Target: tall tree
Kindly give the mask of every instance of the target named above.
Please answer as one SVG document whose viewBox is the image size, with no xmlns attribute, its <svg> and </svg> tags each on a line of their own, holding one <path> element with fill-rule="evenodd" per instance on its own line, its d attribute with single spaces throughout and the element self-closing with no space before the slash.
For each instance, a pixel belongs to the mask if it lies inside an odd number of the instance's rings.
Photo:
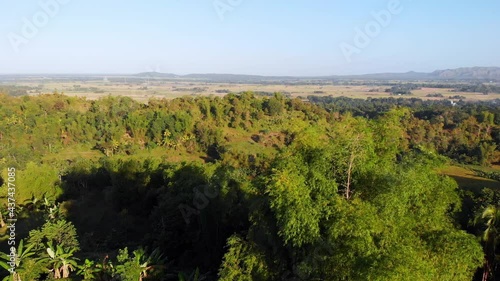
<svg viewBox="0 0 500 281">
<path fill-rule="evenodd" d="M 494 280 L 495 278 L 494 273 L 497 265 L 496 262 L 497 257 L 496 252 L 496 248 L 498 243 L 500 220 L 500 208 L 497 206 L 488 206 L 478 215 L 476 219 L 476 223 L 483 222 L 485 228 L 482 235 L 483 246 L 485 254 L 485 261 L 483 270 L 483 274 L 482 281 Z"/>
</svg>

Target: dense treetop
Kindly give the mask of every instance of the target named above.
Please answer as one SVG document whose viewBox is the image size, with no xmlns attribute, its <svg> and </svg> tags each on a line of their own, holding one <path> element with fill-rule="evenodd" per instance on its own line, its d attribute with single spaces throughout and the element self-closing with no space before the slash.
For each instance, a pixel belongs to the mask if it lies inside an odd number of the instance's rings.
<svg viewBox="0 0 500 281">
<path fill-rule="evenodd" d="M 152 99 L 146 105 L 125 97 L 109 97 L 94 101 L 59 94 L 15 97 L 0 94 L 0 163 L 3 183 L 8 177 L 6 167 L 17 167 L 19 213 L 18 234 L 28 246 L 18 268 L 18 276 L 25 280 L 69 277 L 90 280 L 464 280 L 471 280 L 489 257 L 477 236 L 484 229 L 467 227 L 467 223 L 484 204 L 481 191 L 466 198 L 454 180 L 438 171 L 453 162 L 490 166 L 499 160 L 500 111 L 494 104 L 434 102 L 395 99 L 366 101 L 341 98 L 309 98 L 310 102 L 287 98 L 280 94 L 262 98 L 248 92 L 219 97 L 194 97 L 165 100 Z M 7 190 L 1 189 L 2 202 L 6 202 Z"/>
</svg>

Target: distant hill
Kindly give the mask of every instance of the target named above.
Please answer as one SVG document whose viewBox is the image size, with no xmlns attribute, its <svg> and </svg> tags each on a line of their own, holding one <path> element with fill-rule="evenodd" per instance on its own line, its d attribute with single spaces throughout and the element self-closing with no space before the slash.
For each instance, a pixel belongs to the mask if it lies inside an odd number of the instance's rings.
<svg viewBox="0 0 500 281">
<path fill-rule="evenodd" d="M 143 77 L 147 77 L 164 78 L 177 78 L 180 76 L 178 75 L 177 75 L 169 73 L 151 72 L 145 72 L 137 74 L 134 76 Z"/>
<path fill-rule="evenodd" d="M 163 78 L 171 78 L 186 79 L 201 80 L 221 82 L 257 82 L 262 81 L 285 80 L 296 80 L 301 78 L 299 77 L 277 76 L 243 75 L 245 74 L 219 74 L 215 73 L 201 74 L 197 74 L 177 75 L 168 73 L 150 72 L 143 72 L 145 73 L 140 73 L 134 76 L 140 77 Z"/>
<path fill-rule="evenodd" d="M 430 75 L 444 79 L 463 79 L 496 80 L 500 80 L 500 67 L 469 67 L 465 68 L 459 68 L 455 69 L 439 70 L 435 71 Z"/>
<path fill-rule="evenodd" d="M 434 79 L 431 73 L 426 73 L 410 71 L 405 73 L 377 73 L 373 74 L 355 75 L 332 76 L 333 78 L 342 79 L 349 79 L 372 80 L 430 80 Z"/>
<path fill-rule="evenodd" d="M 429 73 L 411 71 L 404 73 L 381 73 L 358 75 L 338 75 L 328 76 L 306 77 L 278 76 L 245 75 L 239 74 L 199 74 L 177 75 L 168 73 L 148 72 L 138 74 L 134 76 L 141 77 L 186 79 L 203 80 L 213 82 L 244 82 L 289 81 L 298 80 L 296 81 L 311 80 L 338 80 L 349 79 L 372 80 L 467 80 L 500 81 L 500 67 L 466 67 L 454 69 L 439 70 Z"/>
<path fill-rule="evenodd" d="M 373 80 L 485 80 L 500 81 L 500 67 L 465 67 L 456 69 L 438 70 L 430 73 L 416 72 L 412 71 L 404 73 L 383 73 L 359 75 L 339 76 L 331 76 L 335 78 Z"/>
<path fill-rule="evenodd" d="M 409 81 L 446 81 L 444 80 L 456 81 L 487 82 L 492 81 L 500 83 L 500 67 L 463 67 L 463 68 L 440 70 L 428 73 L 411 71 L 403 73 L 381 73 L 354 75 L 308 76 L 269 76 L 255 75 L 233 74 L 216 74 L 218 73 L 180 75 L 170 73 L 150 72 L 146 72 L 135 74 L 6 74 L 0 75 L 0 81 L 15 81 L 21 79 L 37 79 L 44 80 L 48 79 L 69 80 L 74 79 L 83 80 L 87 79 L 120 78 L 129 78 L 144 79 L 144 78 L 157 79 L 193 80 L 218 83 L 278 83 L 314 83 L 318 81 L 359 80 L 379 80 L 386 81 L 390 80 Z"/>
</svg>

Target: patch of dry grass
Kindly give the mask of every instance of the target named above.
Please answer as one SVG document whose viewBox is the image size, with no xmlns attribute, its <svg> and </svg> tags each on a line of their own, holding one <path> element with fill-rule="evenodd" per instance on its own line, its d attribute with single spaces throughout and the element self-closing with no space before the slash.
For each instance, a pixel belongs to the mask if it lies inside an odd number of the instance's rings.
<svg viewBox="0 0 500 281">
<path fill-rule="evenodd" d="M 331 84 L 321 85 L 308 85 L 260 84 L 228 83 L 211 83 L 199 81 L 154 80 L 130 83 L 122 82 L 107 82 L 100 80 L 94 81 L 80 81 L 58 82 L 47 81 L 43 83 L 43 93 L 50 93 L 56 90 L 70 96 L 84 96 L 90 99 L 96 99 L 109 95 L 115 95 L 128 96 L 139 101 L 145 102 L 151 98 L 173 98 L 185 96 L 207 96 L 211 95 L 218 96 L 225 95 L 224 91 L 235 93 L 246 91 L 263 92 L 277 92 L 288 93 L 293 97 L 306 97 L 310 95 L 339 97 L 343 96 L 353 98 L 380 98 L 395 97 L 384 91 L 391 86 L 370 86 L 366 85 L 356 86 L 335 85 Z M 468 100 L 488 100 L 499 98 L 500 96 L 495 94 L 485 95 L 478 93 L 452 92 L 451 89 L 424 88 L 412 91 L 413 95 L 396 97 L 411 98 L 419 98 L 429 100 L 444 99 L 440 98 L 427 97 L 427 94 L 441 93 L 445 99 L 454 96 L 463 96 Z M 35 87 L 40 85 L 40 81 L 22 81 L 16 85 Z M 91 88 L 97 88 L 97 92 L 87 90 Z"/>
<path fill-rule="evenodd" d="M 493 180 L 476 176 L 473 171 L 462 167 L 454 166 L 448 166 L 439 172 L 443 174 L 451 177 L 455 179 L 460 188 L 473 191 L 478 191 L 483 188 L 500 189 L 500 182 Z"/>
</svg>

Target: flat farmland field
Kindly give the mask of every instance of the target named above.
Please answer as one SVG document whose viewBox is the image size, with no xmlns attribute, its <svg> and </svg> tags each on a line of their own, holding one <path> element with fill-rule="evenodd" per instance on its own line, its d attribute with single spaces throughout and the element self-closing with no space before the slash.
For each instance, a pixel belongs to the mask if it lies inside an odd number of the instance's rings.
<svg viewBox="0 0 500 281">
<path fill-rule="evenodd" d="M 388 85 L 354 85 L 340 85 L 331 83 L 313 84 L 304 83 L 290 84 L 271 83 L 267 82 L 263 84 L 251 83 L 228 83 L 208 82 L 196 80 L 177 80 L 135 79 L 131 83 L 125 78 L 121 81 L 109 81 L 105 79 L 97 80 L 54 81 L 26 80 L 0 84 L 6 86 L 20 86 L 31 87 L 37 89 L 28 91 L 29 95 L 47 94 L 55 91 L 70 96 L 78 96 L 93 100 L 109 95 L 116 96 L 127 96 L 140 101 L 146 101 L 152 98 L 165 98 L 169 99 L 187 96 L 222 96 L 228 93 L 237 93 L 245 91 L 252 91 L 256 93 L 271 94 L 275 92 L 283 93 L 294 98 L 298 97 L 305 98 L 309 95 L 357 98 L 365 99 L 370 98 L 385 98 L 392 97 L 417 98 L 429 100 L 450 99 L 463 99 L 469 101 L 490 100 L 500 98 L 500 94 L 493 94 L 485 95 L 481 93 L 465 92 L 456 92 L 451 88 L 436 88 L 426 87 L 413 90 L 411 95 L 394 95 L 386 91 L 392 87 Z"/>
</svg>

